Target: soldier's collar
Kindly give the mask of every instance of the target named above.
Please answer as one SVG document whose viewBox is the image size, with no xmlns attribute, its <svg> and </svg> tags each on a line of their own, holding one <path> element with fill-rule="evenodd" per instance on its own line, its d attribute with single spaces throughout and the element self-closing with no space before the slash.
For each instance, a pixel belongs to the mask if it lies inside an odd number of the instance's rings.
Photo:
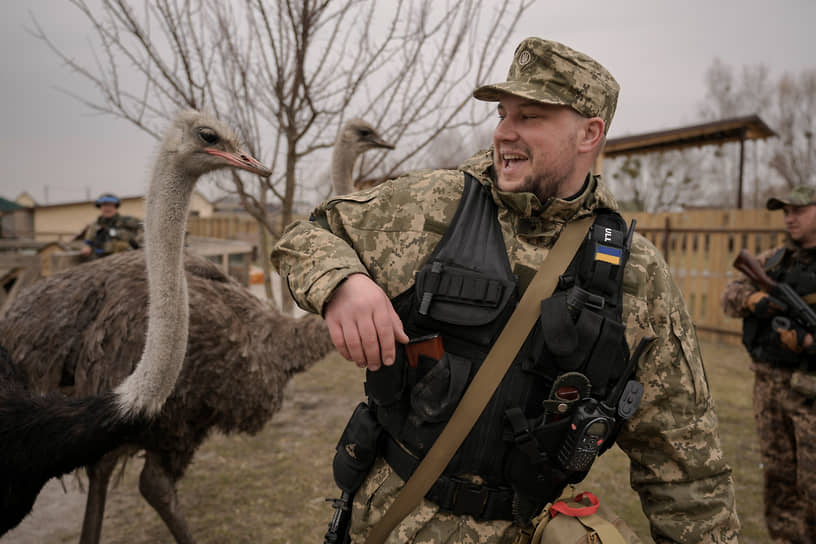
<svg viewBox="0 0 816 544">
<path fill-rule="evenodd" d="M 600 207 L 612 209 L 617 209 L 617 203 L 608 189 L 597 175 L 588 174 L 583 187 L 579 192 L 568 199 L 552 198 L 543 204 L 533 193 L 520 193 L 501 191 L 496 185 L 496 178 L 493 162 L 492 148 L 477 153 L 465 162 L 460 168 L 475 176 L 483 184 L 489 187 L 495 201 L 500 205 L 521 216 L 532 217 L 538 217 L 546 213 L 547 218 L 568 219 L 583 208 L 589 210 Z"/>
</svg>

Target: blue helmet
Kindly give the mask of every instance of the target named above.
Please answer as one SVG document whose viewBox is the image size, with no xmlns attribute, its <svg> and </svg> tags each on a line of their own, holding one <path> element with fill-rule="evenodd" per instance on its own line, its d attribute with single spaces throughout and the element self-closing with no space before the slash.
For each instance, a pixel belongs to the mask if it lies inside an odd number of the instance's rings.
<svg viewBox="0 0 816 544">
<path fill-rule="evenodd" d="M 103 204 L 109 203 L 114 204 L 117 209 L 120 206 L 121 202 L 119 198 L 112 194 L 107 193 L 100 196 L 95 202 L 95 206 L 98 208 Z"/>
</svg>

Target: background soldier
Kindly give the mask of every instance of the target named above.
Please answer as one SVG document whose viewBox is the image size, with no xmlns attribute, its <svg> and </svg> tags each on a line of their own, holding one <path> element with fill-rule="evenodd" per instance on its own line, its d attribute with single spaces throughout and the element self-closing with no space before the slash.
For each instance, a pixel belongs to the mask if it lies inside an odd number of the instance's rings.
<svg viewBox="0 0 816 544">
<path fill-rule="evenodd" d="M 489 334 L 456 325 L 476 319 L 507 292 L 494 283 L 457 276 L 459 261 L 478 258 L 507 272 L 522 292 L 567 224 L 594 215 L 597 226 L 604 209 L 616 209 L 616 203 L 598 176 L 590 174 L 616 108 L 618 85 L 609 72 L 595 60 L 560 43 L 530 37 L 517 47 L 507 81 L 476 89 L 474 97 L 498 103 L 493 149 L 479 152 L 457 169 L 412 173 L 369 190 L 329 200 L 314 211 L 313 221 L 291 224 L 271 255 L 300 307 L 324 316 L 340 354 L 367 369 L 368 418 L 345 434 L 370 435 L 378 422 L 385 430 L 368 465 L 360 440 L 338 448 L 334 475 L 344 455 L 352 456 L 350 468 L 363 468 L 350 516 L 352 542 L 362 542 L 405 484 L 400 474 L 429 442 L 424 432 L 442 425 L 455 406 L 470 364 L 477 366 L 486 351 L 473 343 Z M 657 338 L 639 361 L 636 376 L 645 389 L 639 411 L 622 426 L 617 442 L 632 460 L 631 486 L 639 493 L 655 542 L 736 543 L 738 528 L 732 481 L 719 444 L 718 426 L 694 330 L 681 293 L 654 245 L 635 233 L 627 262 L 613 251 L 573 261 L 590 263 L 613 292 L 622 296 L 622 303 L 584 292 L 595 310 L 609 314 L 578 321 L 595 335 L 602 320 L 610 329 L 597 366 L 616 373 L 620 346 L 633 348 L 644 334 Z M 470 457 L 487 457 L 483 473 L 445 473 L 422 503 L 393 530 L 387 543 L 513 542 L 528 522 L 528 504 L 549 500 L 583 472 L 565 474 L 541 448 L 561 449 L 565 442 L 530 440 L 523 421 L 541 414 L 542 383 L 568 365 L 583 370 L 585 362 L 578 353 L 595 352 L 595 341 L 585 342 L 563 299 L 552 296 L 539 322 L 547 327 L 543 340 L 535 328 L 514 364 L 449 466 L 475 466 Z M 423 309 L 433 322 L 438 299 L 461 306 L 436 322 L 443 331 L 445 353 L 441 359 L 420 357 L 419 367 L 409 369 L 403 344 L 422 332 Z M 463 222 L 454 217 L 469 199 L 475 190 L 499 230 L 498 234 L 482 221 Z M 436 266 L 439 248 L 457 257 L 449 265 Z M 584 276 L 563 276 L 564 289 Z M 426 292 L 439 294 L 425 306 Z M 566 430 L 567 419 L 552 426 Z M 582 316 L 588 304 L 576 302 Z M 524 400 L 526 412 L 513 408 Z M 451 243 L 470 236 L 472 243 Z M 363 403 L 354 414 L 367 412 Z M 512 410 L 514 427 L 507 421 Z"/>
<path fill-rule="evenodd" d="M 94 222 L 88 225 L 80 235 L 85 244 L 81 250 L 81 257 L 89 259 L 99 258 L 115 253 L 141 247 L 143 236 L 143 229 L 142 222 L 135 217 L 119 215 L 118 210 L 121 203 L 120 199 L 114 195 L 108 193 L 100 196 L 95 202 L 95 206 L 100 209 L 100 214 Z"/>
<path fill-rule="evenodd" d="M 783 327 L 775 317 L 785 315 L 784 304 L 755 286 L 746 277 L 729 283 L 721 299 L 726 315 L 743 318 L 743 342 L 751 355 L 755 374 L 754 407 L 764 468 L 764 498 L 766 521 L 770 535 L 778 542 L 804 543 L 813 541 L 816 530 L 816 411 L 813 406 L 816 395 L 816 353 L 814 349 L 812 331 L 807 331 L 790 318 L 788 327 Z M 816 309 L 816 187 L 798 186 L 786 198 L 770 198 L 766 204 L 769 210 L 783 209 L 785 216 L 785 227 L 789 235 L 784 246 L 768 250 L 759 255 L 758 259 L 773 280 L 789 284 L 812 308 Z"/>
</svg>

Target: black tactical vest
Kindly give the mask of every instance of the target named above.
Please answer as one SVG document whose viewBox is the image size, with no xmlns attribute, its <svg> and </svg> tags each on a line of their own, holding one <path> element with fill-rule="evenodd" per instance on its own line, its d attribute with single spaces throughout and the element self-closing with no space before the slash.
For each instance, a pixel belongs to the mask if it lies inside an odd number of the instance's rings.
<svg viewBox="0 0 816 544">
<path fill-rule="evenodd" d="M 570 429 L 576 399 L 596 407 L 602 401 L 612 403 L 614 413 L 623 386 L 633 373 L 622 323 L 622 278 L 630 240 L 624 221 L 615 211 L 599 210 L 591 231 L 560 280 L 553 296 L 541 302 L 541 316 L 481 416 L 427 497 L 445 510 L 482 519 L 529 519 L 531 512 L 557 497 L 567 483 L 583 480 L 589 467 L 574 460 L 563 444 L 581 449 Z M 394 365 L 366 374 L 366 391 L 371 409 L 387 434 L 381 446 L 385 459 L 403 479 L 408 479 L 440 433 L 520 299 L 518 280 L 511 269 L 491 192 L 467 174 L 463 198 L 447 232 L 419 272 L 413 287 L 392 300 L 410 338 L 440 333 L 445 353 L 439 360 L 421 355 L 415 368 L 408 364 L 401 346 Z M 613 428 L 604 429 L 604 438 L 587 446 L 604 451 L 612 444 L 623 419 L 616 413 Z M 639 399 L 639 392 L 627 388 L 630 409 Z"/>
<path fill-rule="evenodd" d="M 811 360 L 814 356 L 803 353 L 795 353 L 782 345 L 778 334 L 772 329 L 772 318 L 761 319 L 751 314 L 743 320 L 743 342 L 754 360 L 777 366 L 794 368 L 810 363 L 810 367 L 816 366 Z M 774 281 L 787 283 L 800 296 L 804 298 L 810 295 L 816 298 L 816 259 L 795 259 L 793 250 L 783 248 L 769 258 L 765 265 L 766 272 Z M 811 308 L 816 310 L 816 304 L 810 304 Z M 815 254 L 815 250 L 805 250 Z"/>
</svg>

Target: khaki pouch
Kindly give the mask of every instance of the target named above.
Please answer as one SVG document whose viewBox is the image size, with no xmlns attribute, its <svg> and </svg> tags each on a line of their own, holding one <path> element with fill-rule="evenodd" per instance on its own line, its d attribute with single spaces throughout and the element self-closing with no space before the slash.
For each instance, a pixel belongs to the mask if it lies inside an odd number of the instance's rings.
<svg viewBox="0 0 816 544">
<path fill-rule="evenodd" d="M 640 540 L 621 518 L 603 504 L 591 493 L 581 493 L 573 498 L 562 498 L 547 507 L 532 521 L 533 528 L 520 534 L 516 544 L 641 544 Z"/>
<path fill-rule="evenodd" d="M 816 398 L 816 373 L 808 372 L 797 370 L 792 373 L 790 384 L 792 390 L 810 398 Z"/>
</svg>

